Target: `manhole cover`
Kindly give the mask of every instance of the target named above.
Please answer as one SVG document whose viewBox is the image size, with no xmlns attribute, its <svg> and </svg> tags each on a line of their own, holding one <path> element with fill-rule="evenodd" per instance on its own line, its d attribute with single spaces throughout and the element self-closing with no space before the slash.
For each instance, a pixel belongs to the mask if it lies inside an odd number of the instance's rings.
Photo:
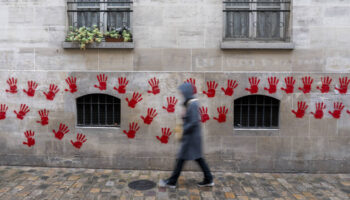
<svg viewBox="0 0 350 200">
<path fill-rule="evenodd" d="M 156 183 L 153 182 L 148 180 L 139 180 L 131 182 L 128 184 L 129 188 L 136 190 L 148 190 L 153 188 L 156 187 Z"/>
</svg>

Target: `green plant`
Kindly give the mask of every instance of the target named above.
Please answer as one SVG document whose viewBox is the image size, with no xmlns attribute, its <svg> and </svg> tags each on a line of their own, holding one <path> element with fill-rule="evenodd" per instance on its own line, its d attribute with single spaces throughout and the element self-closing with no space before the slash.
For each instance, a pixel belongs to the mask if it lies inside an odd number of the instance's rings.
<svg viewBox="0 0 350 200">
<path fill-rule="evenodd" d="M 124 39 L 124 42 L 131 42 L 132 40 L 132 35 L 130 31 L 126 29 L 125 28 L 122 32 L 122 35 Z"/>
<path fill-rule="evenodd" d="M 120 36 L 119 31 L 113 30 L 111 31 L 107 31 L 104 35 L 105 37 L 116 38 L 116 39 L 121 37 L 121 34 Z"/>
<path fill-rule="evenodd" d="M 67 36 L 66 39 L 67 42 L 77 42 L 80 44 L 80 48 L 83 49 L 85 49 L 87 44 L 89 44 L 94 42 L 98 42 L 99 43 L 102 41 L 103 37 L 103 35 L 96 26 L 90 27 L 92 28 L 87 27 L 83 26 L 85 27 L 76 28 L 70 27 L 70 31 Z"/>
</svg>

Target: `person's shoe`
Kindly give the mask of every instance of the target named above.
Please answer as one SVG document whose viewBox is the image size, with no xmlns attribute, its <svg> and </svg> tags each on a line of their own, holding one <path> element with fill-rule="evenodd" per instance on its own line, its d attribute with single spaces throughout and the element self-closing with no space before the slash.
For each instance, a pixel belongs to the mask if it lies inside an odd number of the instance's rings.
<svg viewBox="0 0 350 200">
<path fill-rule="evenodd" d="M 211 187 L 215 185 L 213 181 L 207 181 L 205 180 L 196 184 L 200 187 Z"/>
<path fill-rule="evenodd" d="M 161 179 L 158 184 L 159 187 L 167 187 L 173 189 L 177 188 L 176 187 L 176 184 L 173 184 L 169 183 L 169 180 L 163 180 Z"/>
</svg>

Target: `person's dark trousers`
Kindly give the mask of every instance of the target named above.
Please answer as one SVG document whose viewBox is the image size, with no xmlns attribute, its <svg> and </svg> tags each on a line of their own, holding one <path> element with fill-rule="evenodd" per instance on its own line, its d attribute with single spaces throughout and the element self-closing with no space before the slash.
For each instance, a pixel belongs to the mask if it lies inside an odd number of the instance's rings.
<svg viewBox="0 0 350 200">
<path fill-rule="evenodd" d="M 176 184 L 182 170 L 184 164 L 186 160 L 180 159 L 178 159 L 176 163 L 175 168 L 170 178 L 168 179 L 170 184 Z M 208 166 L 203 158 L 200 158 L 195 160 L 201 168 L 204 174 L 204 180 L 210 182 L 214 179 L 213 178 L 212 175 Z"/>
</svg>

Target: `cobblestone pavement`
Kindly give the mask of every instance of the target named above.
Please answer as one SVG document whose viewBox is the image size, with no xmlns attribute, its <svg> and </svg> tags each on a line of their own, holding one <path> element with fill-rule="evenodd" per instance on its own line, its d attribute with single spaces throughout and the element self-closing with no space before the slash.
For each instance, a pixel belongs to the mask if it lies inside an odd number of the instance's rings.
<svg viewBox="0 0 350 200">
<path fill-rule="evenodd" d="M 350 174 L 336 174 L 332 175 L 318 174 L 296 174 L 242 173 L 219 172 L 214 173 L 216 186 L 212 188 L 199 188 L 194 184 L 202 178 L 202 174 L 198 172 L 184 172 L 180 178 L 177 189 L 154 188 L 146 191 L 139 191 L 133 190 L 128 187 L 128 183 L 135 180 L 146 179 L 156 182 L 161 178 L 167 177 L 170 172 L 156 171 L 101 170 L 102 169 L 58 168 L 18 167 L 12 167 L 0 166 L 0 200 L 15 199 L 82 199 L 86 200 L 93 199 L 143 199 L 147 200 L 162 199 L 187 199 L 191 200 L 204 199 L 223 199 L 256 200 L 261 199 L 265 200 L 296 199 L 310 199 L 319 200 L 328 199 L 333 200 L 342 199 L 350 199 Z"/>
</svg>

